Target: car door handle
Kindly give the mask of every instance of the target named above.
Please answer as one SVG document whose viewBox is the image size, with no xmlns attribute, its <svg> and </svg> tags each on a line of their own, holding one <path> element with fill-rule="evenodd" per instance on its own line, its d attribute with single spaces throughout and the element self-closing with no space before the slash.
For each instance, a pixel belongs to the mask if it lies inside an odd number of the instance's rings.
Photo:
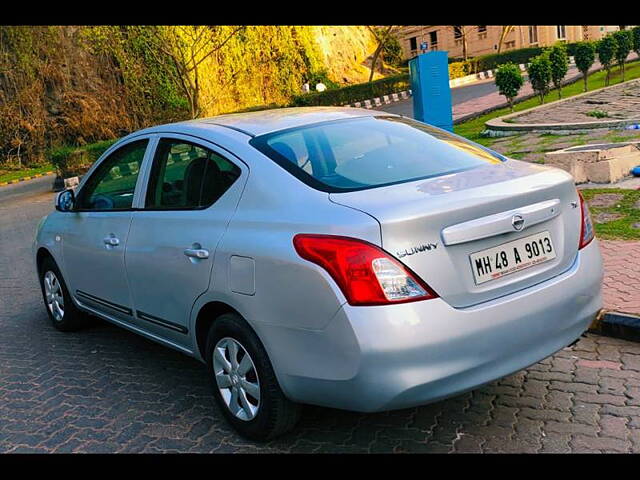
<svg viewBox="0 0 640 480">
<path fill-rule="evenodd" d="M 114 236 L 108 236 L 103 239 L 105 245 L 114 247 L 119 245 L 119 243 L 120 243 L 118 238 Z"/>
<path fill-rule="evenodd" d="M 189 248 L 184 250 L 184 254 L 188 257 L 190 257 L 200 259 L 207 259 L 209 256 L 209 252 L 207 249 L 199 248 Z"/>
</svg>

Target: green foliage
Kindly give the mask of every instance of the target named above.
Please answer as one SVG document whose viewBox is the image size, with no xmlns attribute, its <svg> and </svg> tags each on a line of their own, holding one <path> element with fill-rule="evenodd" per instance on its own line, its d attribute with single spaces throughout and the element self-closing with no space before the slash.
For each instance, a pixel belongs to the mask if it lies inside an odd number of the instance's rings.
<svg viewBox="0 0 640 480">
<path fill-rule="evenodd" d="M 388 64 L 395 67 L 399 67 L 402 63 L 403 59 L 403 51 L 397 36 L 393 34 L 391 34 L 388 39 L 385 43 L 382 53 L 383 57 L 383 61 Z"/>
<path fill-rule="evenodd" d="M 640 55 L 640 26 L 636 26 L 631 30 L 632 38 L 632 47 L 634 51 Z"/>
<path fill-rule="evenodd" d="M 625 60 L 631 51 L 633 47 L 633 41 L 632 32 L 627 30 L 621 30 L 614 33 L 613 36 L 615 38 L 617 46 L 615 53 L 615 57 L 620 68 L 622 73 L 622 81 L 624 81 Z"/>
<path fill-rule="evenodd" d="M 401 74 L 369 82 L 348 86 L 333 90 L 327 90 L 324 92 L 316 92 L 295 96 L 292 102 L 292 106 L 311 106 L 344 105 L 409 89 L 409 75 L 405 74 Z"/>
<path fill-rule="evenodd" d="M 537 47 L 529 47 L 531 48 L 526 48 L 514 50 L 498 54 L 490 54 L 476 57 L 468 61 L 470 65 L 469 72 L 472 73 L 477 73 L 483 71 L 492 70 L 501 65 L 507 63 L 524 64 L 528 63 L 530 59 L 542 53 L 544 49 Z"/>
<path fill-rule="evenodd" d="M 544 96 L 548 93 L 551 81 L 552 81 L 552 66 L 548 54 L 544 53 L 532 59 L 531 62 L 527 68 L 528 73 L 531 84 L 534 91 L 538 95 L 541 105 L 544 101 Z"/>
<path fill-rule="evenodd" d="M 566 47 L 562 44 L 555 44 L 548 52 L 548 56 L 551 66 L 551 76 L 554 87 L 557 89 L 559 98 L 561 98 L 561 89 L 562 83 L 568 71 L 569 58 L 568 57 Z"/>
<path fill-rule="evenodd" d="M 577 67 L 583 75 L 584 83 L 584 91 L 587 92 L 588 73 L 595 61 L 595 53 L 596 51 L 594 42 L 578 42 L 575 47 L 574 52 L 574 59 Z"/>
<path fill-rule="evenodd" d="M 64 145 L 53 149 L 48 153 L 48 158 L 59 173 L 65 178 L 72 176 L 83 174 L 107 149 L 117 141 L 117 139 L 113 139 L 92 143 L 81 147 Z"/>
<path fill-rule="evenodd" d="M 617 52 L 617 42 L 616 38 L 612 35 L 608 35 L 602 39 L 597 43 L 597 49 L 598 57 L 600 62 L 604 67 L 607 73 L 605 84 L 609 86 L 610 70 Z"/>
<path fill-rule="evenodd" d="M 586 115 L 591 117 L 598 118 L 605 118 L 609 117 L 609 115 L 606 111 L 600 110 L 594 110 L 587 112 Z"/>
<path fill-rule="evenodd" d="M 513 110 L 513 100 L 517 95 L 524 82 L 522 75 L 518 66 L 512 63 L 508 63 L 498 67 L 495 76 L 495 83 L 498 88 L 500 94 L 506 97 L 510 106 L 512 112 Z"/>
</svg>

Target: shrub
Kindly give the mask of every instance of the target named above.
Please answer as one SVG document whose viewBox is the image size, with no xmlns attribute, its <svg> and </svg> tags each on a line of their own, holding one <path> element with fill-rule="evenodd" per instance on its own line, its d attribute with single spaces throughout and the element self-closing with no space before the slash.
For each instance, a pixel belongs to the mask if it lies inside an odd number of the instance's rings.
<svg viewBox="0 0 640 480">
<path fill-rule="evenodd" d="M 574 57 L 576 65 L 583 75 L 584 83 L 584 91 L 586 92 L 588 88 L 588 73 L 590 69 L 595 61 L 595 46 L 593 42 L 578 42 L 574 51 Z"/>
<path fill-rule="evenodd" d="M 98 142 L 80 147 L 68 146 L 59 147 L 49 152 L 49 159 L 56 168 L 59 175 L 65 178 L 84 174 L 89 167 L 112 145 L 116 142 L 116 139 Z"/>
<path fill-rule="evenodd" d="M 522 75 L 518 66 L 512 63 L 508 63 L 498 67 L 495 77 L 495 83 L 498 88 L 500 94 L 507 98 L 511 111 L 513 111 L 513 100 L 517 95 L 524 82 Z"/>
<path fill-rule="evenodd" d="M 601 110 L 593 110 L 588 112 L 587 111 L 586 115 L 591 117 L 598 118 L 605 118 L 609 117 L 608 112 Z"/>
<path fill-rule="evenodd" d="M 335 89 L 322 92 L 316 92 L 295 96 L 291 104 L 293 106 L 311 106 L 344 105 L 364 100 L 410 89 L 409 74 L 400 74 L 369 82 L 347 86 L 342 88 Z"/>
<path fill-rule="evenodd" d="M 469 62 L 455 62 L 449 64 L 449 79 L 461 78 L 469 74 L 468 72 L 469 66 Z"/>
<path fill-rule="evenodd" d="M 597 51 L 599 60 L 606 70 L 605 85 L 609 86 L 610 74 L 610 70 L 617 51 L 617 41 L 613 35 L 609 35 L 600 40 L 597 44 Z"/>
<path fill-rule="evenodd" d="M 540 99 L 541 105 L 544 101 L 544 96 L 548 93 L 552 77 L 552 66 L 547 54 L 542 54 L 532 59 L 527 69 L 530 81 L 533 89 Z"/>
<path fill-rule="evenodd" d="M 568 66 L 569 60 L 566 48 L 563 44 L 557 44 L 550 49 L 548 53 L 550 64 L 551 62 L 551 75 L 553 84 L 558 93 L 558 98 L 561 98 L 561 91 L 562 83 L 568 71 Z"/>
<path fill-rule="evenodd" d="M 470 65 L 469 73 L 477 73 L 483 71 L 492 70 L 503 64 L 509 63 L 520 64 L 524 64 L 529 63 L 530 59 L 542 53 L 543 49 L 539 47 L 530 47 L 501 53 L 499 54 L 490 54 L 476 57 L 468 61 Z"/>
<path fill-rule="evenodd" d="M 621 71 L 622 80 L 624 83 L 625 71 L 625 62 L 627 57 L 631 51 L 633 47 L 633 40 L 631 31 L 625 30 L 621 30 L 614 33 L 613 36 L 615 38 L 617 46 L 615 54 L 615 57 Z"/>
</svg>

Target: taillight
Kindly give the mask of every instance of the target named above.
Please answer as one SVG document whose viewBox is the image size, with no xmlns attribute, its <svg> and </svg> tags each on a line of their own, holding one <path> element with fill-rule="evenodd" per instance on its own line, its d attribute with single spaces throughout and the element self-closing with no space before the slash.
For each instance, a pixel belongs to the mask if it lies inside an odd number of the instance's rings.
<svg viewBox="0 0 640 480">
<path fill-rule="evenodd" d="M 594 230 L 593 225 L 587 205 L 583 197 L 579 191 L 578 194 L 580 199 L 581 215 L 581 228 L 579 244 L 579 249 L 581 249 L 589 244 L 593 240 L 594 236 Z"/>
<path fill-rule="evenodd" d="M 378 305 L 400 303 L 436 298 L 437 294 L 432 290 L 414 273 L 400 262 L 378 247 L 365 241 L 347 237 L 329 235 L 307 234 L 298 234 L 293 238 L 294 247 L 300 256 L 324 268 L 339 286 L 350 305 Z"/>
</svg>

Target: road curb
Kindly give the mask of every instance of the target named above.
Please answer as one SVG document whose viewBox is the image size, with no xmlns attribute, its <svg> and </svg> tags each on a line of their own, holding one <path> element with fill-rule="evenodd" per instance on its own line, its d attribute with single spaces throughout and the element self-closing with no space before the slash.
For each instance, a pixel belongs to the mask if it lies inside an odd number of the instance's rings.
<svg viewBox="0 0 640 480">
<path fill-rule="evenodd" d="M 26 181 L 32 180 L 38 178 L 55 174 L 55 171 L 50 171 L 46 172 L 25 177 L 21 177 L 17 179 L 8 181 L 6 182 L 0 182 L 0 187 L 2 187 L 15 184 Z"/>
<path fill-rule="evenodd" d="M 602 335 L 636 342 L 640 342 L 640 316 L 633 314 L 610 311 L 603 311 L 590 326 L 590 330 L 595 333 Z"/>
</svg>

